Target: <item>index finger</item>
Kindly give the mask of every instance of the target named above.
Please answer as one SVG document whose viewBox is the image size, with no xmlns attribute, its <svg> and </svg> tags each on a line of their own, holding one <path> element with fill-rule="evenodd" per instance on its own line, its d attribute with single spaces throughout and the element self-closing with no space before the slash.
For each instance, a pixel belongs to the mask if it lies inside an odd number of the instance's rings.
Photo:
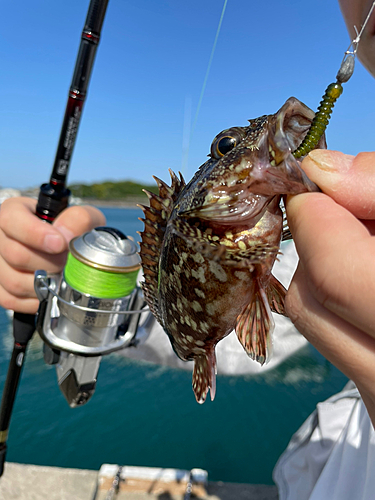
<svg viewBox="0 0 375 500">
<path fill-rule="evenodd" d="M 67 247 L 67 243 L 62 234 L 51 225 L 44 222 L 35 215 L 37 201 L 33 199 L 24 197 L 6 199 L 2 204 L 0 211 L 0 228 L 7 237 L 17 241 L 22 244 L 33 249 L 53 254 L 63 252 Z"/>
<path fill-rule="evenodd" d="M 373 305 L 373 298 L 375 294 L 375 272 L 373 264 L 375 249 L 375 239 L 369 233 L 365 226 L 349 212 L 329 197 L 321 193 L 311 193 L 298 195 L 287 200 L 286 208 L 289 222 L 301 263 L 309 280 L 309 285 L 312 295 L 325 307 L 347 321 L 374 337 L 375 311 Z"/>
<path fill-rule="evenodd" d="M 327 150 L 313 150 L 303 161 L 301 166 L 311 180 L 317 184 L 322 191 L 348 210 L 359 219 L 375 219 L 375 152 L 369 152 L 361 153 L 356 156 L 347 155 L 340 152 Z"/>
</svg>

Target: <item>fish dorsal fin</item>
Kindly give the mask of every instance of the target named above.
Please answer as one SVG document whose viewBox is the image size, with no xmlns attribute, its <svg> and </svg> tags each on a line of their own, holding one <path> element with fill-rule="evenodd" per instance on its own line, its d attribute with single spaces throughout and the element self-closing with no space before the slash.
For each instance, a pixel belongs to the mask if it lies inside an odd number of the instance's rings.
<svg viewBox="0 0 375 500">
<path fill-rule="evenodd" d="M 235 330 L 239 340 L 249 357 L 263 365 L 270 357 L 272 349 L 272 335 L 274 327 L 274 322 L 268 302 L 266 294 L 259 280 L 256 280 L 256 284 L 253 297 L 251 301 L 245 308 L 242 313 L 238 316 Z"/>
<path fill-rule="evenodd" d="M 139 233 L 141 237 L 140 251 L 141 260 L 144 276 L 144 281 L 142 287 L 146 301 L 149 306 L 151 311 L 161 324 L 157 301 L 158 289 L 159 259 L 168 220 L 172 212 L 175 201 L 185 185 L 185 181 L 180 173 L 180 180 L 170 169 L 171 181 L 171 186 L 169 186 L 163 181 L 154 177 L 159 189 L 159 195 L 144 190 L 149 199 L 149 206 L 141 205 L 137 205 L 144 211 L 144 218 L 139 219 L 144 222 L 145 227 L 143 231 Z"/>
</svg>

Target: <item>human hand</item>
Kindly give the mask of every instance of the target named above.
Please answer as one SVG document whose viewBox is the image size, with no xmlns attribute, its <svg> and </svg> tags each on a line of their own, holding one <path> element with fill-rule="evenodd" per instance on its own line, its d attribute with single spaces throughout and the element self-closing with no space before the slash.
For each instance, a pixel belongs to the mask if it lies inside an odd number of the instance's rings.
<svg viewBox="0 0 375 500">
<path fill-rule="evenodd" d="M 289 316 L 299 331 L 328 359 L 357 384 L 372 421 L 375 425 L 375 306 L 375 153 L 361 153 L 355 157 L 327 150 L 315 150 L 302 162 L 302 167 L 312 181 L 324 192 L 303 194 L 288 198 L 286 206 L 288 219 L 295 242 L 300 261 L 286 297 L 286 308 Z"/>
<path fill-rule="evenodd" d="M 0 210 L 0 305 L 5 308 L 25 313 L 36 313 L 39 303 L 34 290 L 34 272 L 39 268 L 51 273 L 61 272 L 65 264 L 69 242 L 72 238 L 101 225 L 105 225 L 105 217 L 100 211 L 93 207 L 87 206 L 76 206 L 70 207 L 61 212 L 52 224 L 48 224 L 35 216 L 36 200 L 22 197 L 8 199 L 2 203 Z"/>
</svg>

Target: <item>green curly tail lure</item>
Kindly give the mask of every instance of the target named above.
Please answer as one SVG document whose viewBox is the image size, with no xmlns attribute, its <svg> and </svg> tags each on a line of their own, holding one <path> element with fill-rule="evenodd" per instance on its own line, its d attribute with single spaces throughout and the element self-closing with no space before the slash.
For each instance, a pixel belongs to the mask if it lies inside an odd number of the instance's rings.
<svg viewBox="0 0 375 500">
<path fill-rule="evenodd" d="M 328 125 L 331 114 L 336 101 L 343 91 L 342 84 L 348 81 L 354 72 L 354 68 L 355 58 L 359 42 L 365 27 L 366 26 L 375 7 L 375 2 L 374 0 L 359 33 L 354 25 L 357 36 L 351 43 L 346 51 L 339 70 L 336 76 L 336 82 L 330 84 L 327 88 L 310 127 L 302 143 L 293 153 L 296 159 L 306 155 L 315 148 Z"/>
<path fill-rule="evenodd" d="M 331 114 L 336 101 L 343 91 L 341 83 L 337 82 L 335 83 L 331 83 L 327 88 L 318 108 L 317 112 L 313 120 L 310 128 L 302 143 L 293 153 L 294 157 L 297 158 L 304 156 L 315 148 L 328 125 Z"/>
<path fill-rule="evenodd" d="M 295 158 L 299 158 L 306 155 L 315 148 L 327 127 L 331 116 L 332 111 L 336 101 L 343 91 L 342 84 L 348 81 L 354 72 L 354 68 L 355 58 L 359 42 L 364 29 L 375 7 L 375 1 L 374 1 L 359 33 L 354 26 L 358 36 L 352 41 L 344 56 L 339 70 L 336 76 L 336 82 L 330 84 L 327 88 L 318 108 L 317 112 L 307 133 L 302 143 L 293 153 Z"/>
</svg>

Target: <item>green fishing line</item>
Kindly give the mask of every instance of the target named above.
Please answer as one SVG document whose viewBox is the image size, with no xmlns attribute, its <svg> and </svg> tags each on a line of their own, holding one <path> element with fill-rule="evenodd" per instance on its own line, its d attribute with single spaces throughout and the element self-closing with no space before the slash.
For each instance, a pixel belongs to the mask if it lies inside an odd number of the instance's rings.
<svg viewBox="0 0 375 500">
<path fill-rule="evenodd" d="M 89 266 L 79 261 L 69 252 L 68 257 L 64 272 L 65 281 L 73 288 L 78 291 L 98 298 L 109 299 L 115 299 L 129 295 L 135 287 L 139 269 L 133 270 L 129 272 L 119 272 L 115 273 L 106 271 Z"/>
</svg>

